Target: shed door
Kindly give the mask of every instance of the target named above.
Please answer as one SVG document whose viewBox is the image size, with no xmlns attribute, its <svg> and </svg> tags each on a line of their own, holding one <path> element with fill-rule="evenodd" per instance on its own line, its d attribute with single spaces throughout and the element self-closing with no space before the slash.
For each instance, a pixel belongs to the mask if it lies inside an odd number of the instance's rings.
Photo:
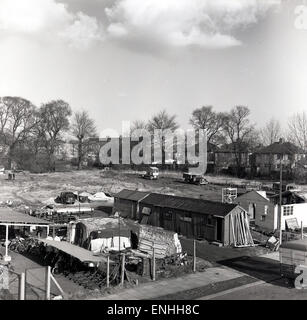
<svg viewBox="0 0 307 320">
<path fill-rule="evenodd" d="M 250 220 L 255 220 L 256 211 L 256 207 L 254 203 L 250 203 L 249 206 L 249 214 Z"/>
<path fill-rule="evenodd" d="M 216 222 L 217 220 L 216 224 L 217 228 L 216 240 L 218 241 L 222 241 L 222 235 L 223 219 L 221 218 L 216 218 Z"/>
</svg>

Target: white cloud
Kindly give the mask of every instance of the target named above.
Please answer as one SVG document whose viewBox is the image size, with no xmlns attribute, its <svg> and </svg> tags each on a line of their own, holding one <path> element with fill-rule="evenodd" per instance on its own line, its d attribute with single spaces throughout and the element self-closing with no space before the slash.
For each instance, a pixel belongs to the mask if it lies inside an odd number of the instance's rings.
<svg viewBox="0 0 307 320">
<path fill-rule="evenodd" d="M 72 24 L 67 27 L 64 31 L 59 34 L 66 39 L 69 39 L 73 46 L 80 48 L 86 48 L 90 46 L 92 42 L 103 40 L 103 32 L 97 21 L 95 17 L 90 17 L 80 12 L 76 16 Z"/>
<path fill-rule="evenodd" d="M 54 0 L 0 0 L 0 28 L 1 34 L 25 34 L 44 37 L 45 38 L 49 36 L 58 38 L 67 41 L 73 45 L 85 47 L 89 46 L 94 41 L 102 39 L 101 29 L 96 19 L 81 12 L 76 14 L 69 12 L 65 4 L 59 3 Z"/>
<path fill-rule="evenodd" d="M 39 37 L 48 41 L 65 41 L 78 48 L 85 48 L 96 42 L 106 39 L 121 39 L 137 45 L 152 47 L 163 44 L 180 47 L 195 45 L 206 48 L 222 48 L 240 45 L 241 41 L 236 36 L 236 30 L 256 23 L 263 18 L 269 9 L 279 4 L 281 0 L 116 0 L 105 9 L 107 18 L 104 22 L 105 31 L 102 26 L 102 21 L 98 21 L 95 17 L 87 15 L 83 12 L 74 13 L 68 10 L 67 5 L 53 0 L 0 0 L 0 35 L 11 34 L 19 34 Z"/>
<path fill-rule="evenodd" d="M 151 39 L 155 41 L 159 40 L 174 46 L 180 46 L 197 45 L 209 48 L 220 48 L 233 46 L 241 44 L 240 40 L 236 39 L 233 34 L 237 29 L 257 23 L 267 12 L 270 9 L 276 5 L 280 4 L 280 0 L 118 0 L 113 6 L 105 9 L 107 15 L 110 21 L 108 29 L 109 36 L 117 38 L 122 37 L 142 40 L 140 41 Z"/>
</svg>

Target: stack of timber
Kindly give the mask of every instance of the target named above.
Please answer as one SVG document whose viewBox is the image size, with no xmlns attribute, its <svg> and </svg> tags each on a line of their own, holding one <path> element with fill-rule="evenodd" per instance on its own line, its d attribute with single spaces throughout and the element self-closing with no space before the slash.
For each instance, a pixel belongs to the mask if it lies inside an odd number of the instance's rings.
<svg viewBox="0 0 307 320">
<path fill-rule="evenodd" d="M 167 253 L 167 244 L 162 243 L 162 242 L 146 240 L 147 239 L 141 239 L 139 243 L 139 250 L 143 252 L 145 252 L 152 256 L 153 254 L 153 247 L 155 250 L 155 254 L 156 258 L 160 259 L 166 257 Z"/>
<path fill-rule="evenodd" d="M 230 216 L 231 231 L 233 238 L 233 243 L 235 247 L 241 247 L 254 246 L 254 242 L 250 231 L 248 218 L 247 217 L 247 213 L 242 211 L 243 212 L 233 213 Z"/>
<path fill-rule="evenodd" d="M 143 252 L 147 253 L 151 255 L 153 254 L 153 248 L 155 248 L 155 254 L 156 258 L 163 258 L 167 256 L 172 256 L 172 255 L 181 253 L 182 249 L 180 241 L 177 233 L 163 229 L 163 228 L 147 225 L 140 225 L 138 235 L 139 242 L 138 249 Z"/>
</svg>

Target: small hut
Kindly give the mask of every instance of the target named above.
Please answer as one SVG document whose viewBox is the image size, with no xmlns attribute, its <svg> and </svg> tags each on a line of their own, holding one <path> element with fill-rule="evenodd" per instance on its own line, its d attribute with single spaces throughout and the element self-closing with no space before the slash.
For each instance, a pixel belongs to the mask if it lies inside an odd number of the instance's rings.
<svg viewBox="0 0 307 320">
<path fill-rule="evenodd" d="M 130 229 L 122 219 L 114 218 L 86 218 L 73 222 L 71 222 L 68 228 L 68 231 L 70 242 L 93 251 L 97 251 L 97 248 L 102 249 L 116 250 L 130 247 L 131 245 L 130 241 L 131 233 Z"/>
</svg>

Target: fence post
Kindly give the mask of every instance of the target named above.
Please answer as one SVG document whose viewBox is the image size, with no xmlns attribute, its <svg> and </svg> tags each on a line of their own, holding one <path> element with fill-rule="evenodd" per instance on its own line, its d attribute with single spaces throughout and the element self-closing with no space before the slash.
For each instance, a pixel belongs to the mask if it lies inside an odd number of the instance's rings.
<svg viewBox="0 0 307 320">
<path fill-rule="evenodd" d="M 51 277 L 50 278 L 51 272 L 51 268 L 52 267 L 48 266 L 46 268 L 45 286 L 46 291 L 45 295 L 45 299 L 48 300 L 50 300 L 50 295 L 51 281 L 50 283 Z"/>
<path fill-rule="evenodd" d="M 304 239 L 303 228 L 303 221 L 301 221 L 301 239 Z"/>
<path fill-rule="evenodd" d="M 108 254 L 107 259 L 107 274 L 106 285 L 108 289 L 109 287 L 109 280 L 110 266 L 109 268 L 110 258 Z"/>
<path fill-rule="evenodd" d="M 125 253 L 123 253 L 122 256 L 122 261 L 121 276 L 121 286 L 125 285 L 124 284 L 125 268 Z"/>
<path fill-rule="evenodd" d="M 193 272 L 196 272 L 196 241 L 194 238 L 193 243 Z"/>
<path fill-rule="evenodd" d="M 25 274 L 26 273 L 22 272 L 19 277 L 19 300 L 25 300 Z"/>
<path fill-rule="evenodd" d="M 155 281 L 156 279 L 156 264 L 155 253 L 155 249 L 153 245 L 153 250 L 152 261 L 153 259 L 152 263 L 153 265 L 153 269 L 152 273 L 153 271 L 153 276 L 152 280 Z"/>
</svg>

